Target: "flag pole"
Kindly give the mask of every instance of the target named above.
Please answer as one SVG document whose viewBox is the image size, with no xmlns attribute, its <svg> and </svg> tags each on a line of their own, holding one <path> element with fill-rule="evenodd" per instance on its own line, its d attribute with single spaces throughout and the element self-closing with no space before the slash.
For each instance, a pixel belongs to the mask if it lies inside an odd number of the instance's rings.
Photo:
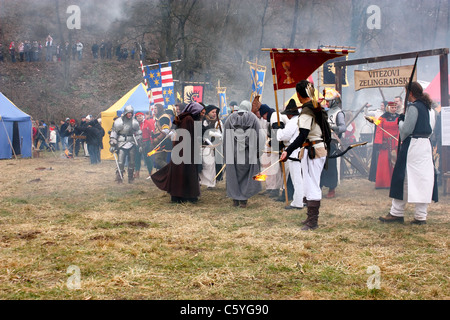
<svg viewBox="0 0 450 320">
<path fill-rule="evenodd" d="M 140 68 L 141 68 L 144 80 L 144 84 L 147 94 L 149 101 L 149 113 L 150 111 L 150 107 L 152 100 L 152 94 L 151 90 L 148 90 L 148 82 L 146 76 L 145 70 L 142 59 L 143 57 L 143 52 L 141 44 L 139 44 L 140 48 Z"/>
<path fill-rule="evenodd" d="M 277 93 L 278 87 L 276 71 L 274 57 L 274 52 L 270 50 L 270 56 L 272 68 L 273 81 L 274 85 L 274 93 L 276 109 L 278 127 L 280 127 L 280 118 L 278 102 L 278 97 Z M 286 206 L 290 205 L 289 204 L 286 175 L 285 164 L 286 163 L 282 162 L 281 161 L 281 165 L 283 174 L 283 180 L 285 191 L 285 196 Z M 269 118 L 269 122 L 270 124 L 270 120 Z M 270 127 L 269 130 L 271 129 Z"/>
<path fill-rule="evenodd" d="M 256 60 L 254 68 L 255 74 L 252 73 L 252 78 L 254 86 L 255 86 L 255 90 L 257 90 L 257 84 L 256 80 L 258 68 L 258 61 L 256 57 Z M 253 97 L 255 94 L 255 98 L 257 96 L 257 92 L 254 92 L 252 91 L 250 99 L 250 101 L 253 101 Z M 250 65 L 251 67 L 253 63 L 248 62 Z"/>
<path fill-rule="evenodd" d="M 163 65 L 171 63 L 181 62 L 183 60 L 175 60 L 173 61 L 164 62 L 148 65 L 144 66 L 146 67 L 150 67 L 154 66 Z"/>
</svg>

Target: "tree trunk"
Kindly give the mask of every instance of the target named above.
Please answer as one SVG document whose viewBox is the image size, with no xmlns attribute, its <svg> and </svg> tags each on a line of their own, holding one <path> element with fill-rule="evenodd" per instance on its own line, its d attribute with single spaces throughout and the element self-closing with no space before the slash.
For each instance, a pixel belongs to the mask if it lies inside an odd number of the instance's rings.
<svg viewBox="0 0 450 320">
<path fill-rule="evenodd" d="M 289 45 L 290 49 L 294 47 L 296 32 L 297 32 L 297 24 L 299 12 L 299 0 L 295 0 L 295 4 L 294 13 L 293 23 L 291 35 Z"/>
<path fill-rule="evenodd" d="M 55 0 L 55 6 L 57 22 L 59 33 L 60 49 L 63 50 L 65 41 L 64 40 L 62 24 L 61 22 L 59 8 L 59 0 Z M 64 56 L 64 70 L 63 74 L 64 84 L 64 89 L 68 89 L 70 82 L 70 71 L 69 73 L 70 67 L 70 58 L 66 56 Z M 62 56 L 61 52 L 60 53 Z"/>
</svg>

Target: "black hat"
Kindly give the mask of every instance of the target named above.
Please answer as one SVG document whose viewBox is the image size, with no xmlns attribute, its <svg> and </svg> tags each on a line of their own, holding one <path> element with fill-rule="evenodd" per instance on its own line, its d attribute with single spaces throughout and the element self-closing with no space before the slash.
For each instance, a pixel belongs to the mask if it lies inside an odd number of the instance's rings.
<svg viewBox="0 0 450 320">
<path fill-rule="evenodd" d="M 290 99 L 290 100 L 285 110 L 281 112 L 281 114 L 290 115 L 299 115 L 299 111 L 296 103 L 294 99 Z"/>
<path fill-rule="evenodd" d="M 219 113 L 220 109 L 216 106 L 212 105 L 209 105 L 205 107 L 206 114 L 207 114 L 213 110 L 216 109 Z"/>
</svg>

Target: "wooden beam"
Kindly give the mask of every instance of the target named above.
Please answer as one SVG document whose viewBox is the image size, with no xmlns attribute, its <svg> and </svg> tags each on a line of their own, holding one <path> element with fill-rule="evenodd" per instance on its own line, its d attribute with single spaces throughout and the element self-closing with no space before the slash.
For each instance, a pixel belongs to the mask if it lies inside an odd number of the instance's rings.
<svg viewBox="0 0 450 320">
<path fill-rule="evenodd" d="M 424 57 L 440 55 L 448 55 L 449 51 L 449 48 L 442 48 L 440 49 L 436 49 L 416 52 L 412 52 L 383 56 L 364 58 L 352 60 L 335 62 L 335 67 L 342 67 L 346 66 L 364 64 L 382 62 L 397 60 L 412 59 L 419 55 L 419 57 Z"/>
<path fill-rule="evenodd" d="M 448 54 L 441 54 L 439 58 L 440 64 L 440 72 L 441 102 L 441 106 L 450 106 L 449 100 L 449 96 L 448 67 Z M 450 171 L 450 162 L 449 164 L 450 156 L 450 147 L 446 146 L 442 146 L 441 159 L 441 174 L 446 173 Z M 443 130 L 443 128 L 440 129 Z"/>
</svg>

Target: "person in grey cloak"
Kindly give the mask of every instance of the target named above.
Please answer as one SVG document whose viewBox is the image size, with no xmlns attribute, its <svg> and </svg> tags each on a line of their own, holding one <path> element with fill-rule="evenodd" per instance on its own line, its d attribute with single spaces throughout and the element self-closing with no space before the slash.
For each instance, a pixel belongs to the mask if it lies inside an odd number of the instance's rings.
<svg viewBox="0 0 450 320">
<path fill-rule="evenodd" d="M 118 153 L 118 168 L 116 171 L 116 181 L 119 183 L 123 182 L 125 161 L 128 156 L 128 182 L 131 183 L 134 181 L 135 157 L 137 149 L 141 148 L 142 140 L 142 132 L 140 129 L 139 122 L 133 117 L 134 113 L 134 108 L 130 105 L 125 107 L 122 116 L 114 121 L 110 136 L 110 153 Z"/>
<path fill-rule="evenodd" d="M 227 196 L 233 200 L 233 206 L 247 207 L 247 200 L 258 193 L 262 190 L 261 182 L 253 180 L 253 176 L 257 175 L 260 170 L 259 155 L 260 157 L 260 143 L 264 143 L 266 137 L 261 137 L 261 132 L 258 118 L 250 111 L 252 106 L 250 101 L 245 100 L 239 105 L 238 110 L 229 115 L 225 123 L 224 149 L 224 155 L 226 162 L 226 184 Z"/>
</svg>

